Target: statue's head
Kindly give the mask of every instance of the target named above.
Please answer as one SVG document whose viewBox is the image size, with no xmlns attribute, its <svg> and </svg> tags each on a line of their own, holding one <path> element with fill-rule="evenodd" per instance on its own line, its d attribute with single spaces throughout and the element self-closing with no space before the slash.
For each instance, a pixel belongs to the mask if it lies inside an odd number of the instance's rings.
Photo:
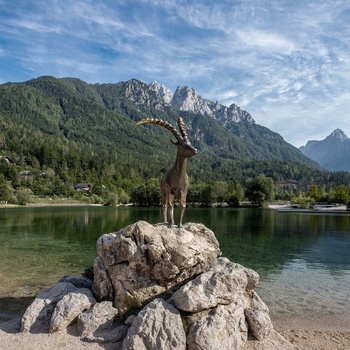
<svg viewBox="0 0 350 350">
<path fill-rule="evenodd" d="M 186 130 L 185 125 L 181 117 L 177 121 L 178 126 L 179 130 L 178 130 L 172 125 L 167 122 L 160 119 L 144 119 L 135 124 L 138 125 L 148 123 L 156 124 L 164 127 L 170 131 L 176 139 L 176 141 L 172 139 L 170 141 L 178 147 L 178 152 L 184 157 L 188 158 L 193 156 L 197 153 L 197 149 L 192 146 L 188 138 Z"/>
</svg>

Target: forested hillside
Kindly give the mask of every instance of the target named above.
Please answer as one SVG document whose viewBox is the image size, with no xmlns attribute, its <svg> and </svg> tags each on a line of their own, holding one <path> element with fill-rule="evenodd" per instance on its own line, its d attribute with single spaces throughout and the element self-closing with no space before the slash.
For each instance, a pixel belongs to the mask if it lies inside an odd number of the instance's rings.
<svg viewBox="0 0 350 350">
<path fill-rule="evenodd" d="M 171 134 L 163 128 L 153 125 L 135 127 L 135 122 L 148 117 L 160 118 L 174 123 L 180 115 L 188 126 L 189 139 L 198 150 L 197 155 L 189 160 L 188 169 L 192 185 L 192 194 L 214 188 L 219 184 L 229 194 L 245 187 L 245 180 L 263 173 L 274 180 L 278 195 L 288 197 L 300 190 L 304 191 L 313 183 L 330 187 L 349 181 L 349 173 L 331 173 L 320 170 L 318 165 L 303 155 L 299 150 L 285 142 L 281 136 L 262 126 L 254 124 L 232 123 L 225 126 L 213 118 L 167 107 L 152 109 L 152 100 L 148 98 L 148 104 L 142 105 L 125 97 L 125 90 L 130 84 L 139 85 L 139 92 L 153 94 L 147 90 L 147 84 L 137 81 L 115 84 L 90 85 L 78 79 L 70 78 L 58 79 L 46 76 L 22 83 L 7 83 L 0 86 L 0 200 L 24 201 L 33 196 L 45 197 L 56 196 L 89 197 L 92 202 L 114 202 L 117 195 L 122 202 L 132 201 L 155 204 L 158 199 L 158 183 L 163 171 L 173 163 L 177 150 L 169 141 Z M 79 183 L 89 184 L 89 192 L 78 191 L 73 187 Z"/>
</svg>

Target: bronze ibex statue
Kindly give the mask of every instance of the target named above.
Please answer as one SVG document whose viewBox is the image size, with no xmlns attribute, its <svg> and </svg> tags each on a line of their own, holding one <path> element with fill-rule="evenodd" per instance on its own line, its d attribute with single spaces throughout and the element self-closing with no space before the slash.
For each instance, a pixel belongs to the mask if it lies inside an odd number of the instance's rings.
<svg viewBox="0 0 350 350">
<path fill-rule="evenodd" d="M 162 202 L 164 222 L 169 222 L 169 227 L 172 227 L 174 223 L 174 200 L 175 196 L 179 196 L 180 206 L 180 214 L 179 227 L 182 227 L 182 221 L 186 205 L 186 200 L 188 188 L 188 176 L 186 172 L 187 162 L 187 158 L 194 156 L 198 151 L 192 146 L 188 138 L 183 120 L 180 117 L 177 121 L 179 131 L 175 129 L 172 125 L 165 121 L 158 119 L 144 119 L 135 124 L 138 125 L 148 123 L 156 124 L 164 127 L 170 131 L 176 139 L 178 141 L 170 140 L 173 144 L 177 146 L 177 155 L 175 163 L 165 174 L 161 182 L 161 186 Z M 169 210 L 169 221 L 167 220 L 168 212 Z"/>
</svg>

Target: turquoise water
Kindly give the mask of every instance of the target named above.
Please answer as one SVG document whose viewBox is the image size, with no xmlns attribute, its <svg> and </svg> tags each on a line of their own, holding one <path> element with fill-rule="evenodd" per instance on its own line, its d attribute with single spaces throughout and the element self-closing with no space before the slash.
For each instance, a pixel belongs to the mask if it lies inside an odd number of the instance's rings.
<svg viewBox="0 0 350 350">
<path fill-rule="evenodd" d="M 350 329 L 350 215 L 277 212 L 270 209 L 210 209 L 190 208 L 186 210 L 185 221 L 201 222 L 214 231 L 224 255 L 231 260 L 256 270 L 260 275 L 261 282 L 257 292 L 269 306 L 275 327 L 279 328 L 286 324 L 295 324 L 295 328 L 308 325 L 312 328 L 333 328 L 336 321 L 338 328 Z M 117 231 L 129 224 L 142 219 L 154 224 L 161 221 L 161 210 L 157 208 L 64 207 L 0 209 L 0 298 L 9 297 L 24 297 L 38 294 L 42 290 L 52 285 L 64 274 L 82 273 L 86 267 L 91 266 L 95 257 L 95 244 L 101 234 Z"/>
</svg>

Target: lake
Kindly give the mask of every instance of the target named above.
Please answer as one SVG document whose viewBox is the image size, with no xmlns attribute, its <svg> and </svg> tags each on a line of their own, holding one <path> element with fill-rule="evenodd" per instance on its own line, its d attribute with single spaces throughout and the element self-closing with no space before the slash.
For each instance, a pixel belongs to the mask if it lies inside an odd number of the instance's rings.
<svg viewBox="0 0 350 350">
<path fill-rule="evenodd" d="M 199 222 L 213 230 L 219 242 L 223 255 L 234 261 L 257 271 L 260 276 L 260 284 L 256 291 L 269 307 L 275 328 L 279 329 L 284 327 L 318 329 L 350 329 L 350 216 L 345 214 L 327 213 L 280 212 L 272 209 L 187 208 L 184 221 Z M 101 234 L 117 231 L 129 224 L 142 219 L 154 224 L 161 221 L 161 208 L 103 207 L 51 207 L 0 209 L 0 298 L 23 298 L 36 295 L 44 289 L 53 285 L 63 274 L 81 274 L 85 268 L 93 265 L 96 241 Z"/>
</svg>

